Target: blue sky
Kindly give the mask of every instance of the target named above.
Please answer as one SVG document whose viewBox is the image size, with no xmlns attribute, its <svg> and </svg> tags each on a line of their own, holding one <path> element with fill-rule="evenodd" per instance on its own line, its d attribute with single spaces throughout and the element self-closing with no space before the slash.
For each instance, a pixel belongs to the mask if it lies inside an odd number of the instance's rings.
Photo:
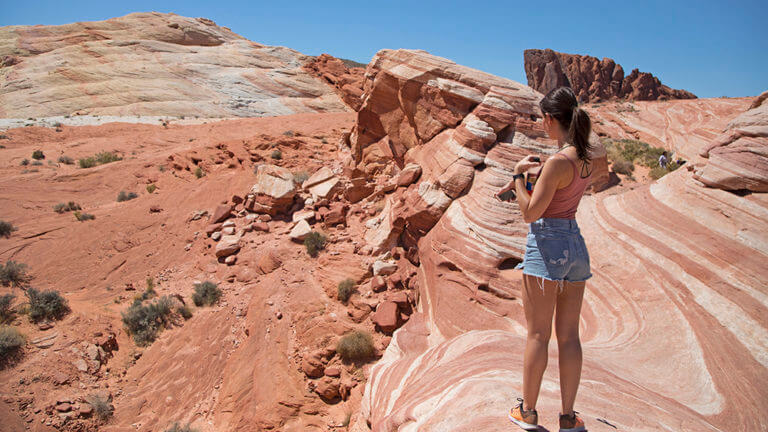
<svg viewBox="0 0 768 432">
<path fill-rule="evenodd" d="M 768 89 L 768 1 L 613 1 L 609 2 L 565 1 L 378 1 L 219 1 L 215 2 L 194 0 L 176 1 L 36 1 L 0 0 L 0 26 L 41 24 L 50 25 L 106 19 L 138 11 L 174 12 L 180 15 L 209 18 L 251 40 L 265 44 L 286 46 L 311 55 L 325 53 L 366 63 L 381 48 L 419 48 L 469 66 L 524 83 L 523 50 L 529 48 L 551 48 L 557 51 L 613 58 L 628 73 L 634 68 L 653 73 L 666 85 L 691 91 L 701 97 L 754 96 Z"/>
</svg>

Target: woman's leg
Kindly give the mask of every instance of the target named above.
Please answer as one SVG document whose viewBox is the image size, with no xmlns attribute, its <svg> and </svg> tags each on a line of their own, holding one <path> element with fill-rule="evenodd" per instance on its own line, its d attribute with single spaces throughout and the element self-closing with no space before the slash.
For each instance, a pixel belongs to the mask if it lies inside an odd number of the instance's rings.
<svg viewBox="0 0 768 432">
<path fill-rule="evenodd" d="M 558 286 L 557 282 L 549 281 L 530 275 L 524 274 L 522 298 L 528 331 L 524 359 L 523 382 L 523 396 L 524 404 L 523 409 L 528 410 L 535 409 L 544 372 L 547 366 L 548 354 L 548 344 L 551 334 L 553 315 L 557 298 Z"/>
<path fill-rule="evenodd" d="M 562 404 L 562 414 L 571 414 L 579 385 L 582 365 L 582 352 L 579 335 L 579 325 L 580 313 L 585 286 L 585 282 L 566 282 L 563 291 L 557 298 L 555 321 L 555 330 L 558 344 L 560 381 Z"/>
</svg>

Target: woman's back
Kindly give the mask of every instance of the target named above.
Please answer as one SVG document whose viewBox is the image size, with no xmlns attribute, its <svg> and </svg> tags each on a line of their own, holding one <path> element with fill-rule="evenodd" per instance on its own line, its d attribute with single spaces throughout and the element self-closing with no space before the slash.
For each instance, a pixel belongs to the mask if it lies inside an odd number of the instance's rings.
<svg viewBox="0 0 768 432">
<path fill-rule="evenodd" d="M 570 157 L 563 153 L 556 153 L 553 157 L 560 156 L 566 159 L 571 163 L 573 171 L 573 176 L 569 185 L 563 188 L 556 190 L 552 199 L 549 205 L 542 216 L 546 218 L 575 219 L 575 215 L 581 198 L 584 192 L 589 185 L 591 180 L 591 167 L 584 166 L 584 162 L 576 163 Z M 582 171 L 589 170 L 585 177 Z M 578 165 L 582 165 L 582 169 L 578 169 Z"/>
</svg>

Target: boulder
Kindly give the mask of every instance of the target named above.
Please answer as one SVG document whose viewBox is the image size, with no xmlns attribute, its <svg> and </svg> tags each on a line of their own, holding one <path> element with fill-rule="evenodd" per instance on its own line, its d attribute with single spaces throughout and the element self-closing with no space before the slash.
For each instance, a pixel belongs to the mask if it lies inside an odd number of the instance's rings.
<svg viewBox="0 0 768 432">
<path fill-rule="evenodd" d="M 215 232 L 220 230 L 222 228 L 222 224 L 220 223 L 216 223 L 214 224 L 210 224 L 206 227 L 205 232 L 209 237 Z"/>
<path fill-rule="evenodd" d="M 348 209 L 349 208 L 347 204 L 340 202 L 332 202 L 329 209 L 323 216 L 323 220 L 328 226 L 332 226 L 340 224 L 346 225 L 346 217 Z"/>
<path fill-rule="evenodd" d="M 415 182 L 420 176 L 422 171 L 420 165 L 413 163 L 409 163 L 404 167 L 398 175 L 396 182 L 397 186 L 406 187 L 411 184 Z"/>
<path fill-rule="evenodd" d="M 256 171 L 256 182 L 252 188 L 253 200 L 250 207 L 245 207 L 250 211 L 267 214 L 273 216 L 279 213 L 287 211 L 293 204 L 296 192 L 296 188 L 291 171 L 286 168 L 273 165 L 259 165 Z"/>
<path fill-rule="evenodd" d="M 313 354 L 309 354 L 303 358 L 301 365 L 301 369 L 307 377 L 312 378 L 321 378 L 324 374 L 324 365 L 321 360 L 319 356 Z"/>
<path fill-rule="evenodd" d="M 340 397 L 339 384 L 337 380 L 327 377 L 325 377 L 319 381 L 314 390 L 321 398 L 328 401 L 336 399 Z"/>
<path fill-rule="evenodd" d="M 372 269 L 374 275 L 388 275 L 392 274 L 397 271 L 398 268 L 397 263 L 380 259 L 373 262 Z"/>
<path fill-rule="evenodd" d="M 351 203 L 356 203 L 371 195 L 375 189 L 375 184 L 369 183 L 365 177 L 360 177 L 351 179 L 350 183 L 344 191 L 344 198 Z"/>
<path fill-rule="evenodd" d="M 372 278 L 370 283 L 370 287 L 373 292 L 379 292 L 383 291 L 387 289 L 387 285 L 386 281 L 383 276 L 377 275 Z"/>
<path fill-rule="evenodd" d="M 210 221 L 210 224 L 216 224 L 220 223 L 224 221 L 231 216 L 232 206 L 228 204 L 220 205 L 213 211 Z"/>
<path fill-rule="evenodd" d="M 236 234 L 237 235 L 223 235 L 220 240 L 217 244 L 215 250 L 215 256 L 219 258 L 228 256 L 232 255 L 236 253 L 240 250 L 240 244 L 241 236 Z"/>
<path fill-rule="evenodd" d="M 309 209 L 305 210 L 301 210 L 293 213 L 292 217 L 293 223 L 297 222 L 301 220 L 305 220 L 309 221 L 315 219 L 315 213 L 312 209 Z"/>
<path fill-rule="evenodd" d="M 306 180 L 302 184 L 302 189 L 307 190 L 311 187 L 326 181 L 334 177 L 334 173 L 330 168 L 323 166 L 314 173 Z"/>
<path fill-rule="evenodd" d="M 291 231 L 290 230 L 289 237 L 294 241 L 302 242 L 312 230 L 311 226 L 309 224 L 306 220 L 301 220 L 295 224 Z"/>
<path fill-rule="evenodd" d="M 373 323 L 383 332 L 388 334 L 391 333 L 399 327 L 400 319 L 398 307 L 396 303 L 392 301 L 384 301 L 378 305 L 375 312 L 372 317 Z"/>
</svg>

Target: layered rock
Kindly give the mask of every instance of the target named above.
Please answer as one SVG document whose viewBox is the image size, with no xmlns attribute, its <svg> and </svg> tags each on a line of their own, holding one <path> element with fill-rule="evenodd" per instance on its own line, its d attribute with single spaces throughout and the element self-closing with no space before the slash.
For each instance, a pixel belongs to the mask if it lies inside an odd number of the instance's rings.
<svg viewBox="0 0 768 432">
<path fill-rule="evenodd" d="M 253 212 L 268 214 L 272 216 L 289 209 L 293 203 L 296 192 L 296 188 L 291 171 L 285 168 L 273 165 L 259 165 L 256 170 L 256 181 L 251 190 L 251 194 L 245 204 L 245 208 Z"/>
<path fill-rule="evenodd" d="M 688 91 L 672 89 L 662 84 L 658 78 L 647 72 L 640 72 L 637 68 L 625 77 L 623 67 L 608 58 L 599 59 L 591 56 L 561 53 L 548 49 L 543 50 L 529 49 L 524 51 L 524 62 L 528 85 L 545 94 L 556 87 L 567 86 L 572 87 L 580 102 L 592 102 L 616 99 L 646 100 L 692 99 L 697 97 Z"/>
<path fill-rule="evenodd" d="M 365 67 L 349 67 L 342 60 L 326 54 L 322 54 L 305 64 L 305 69 L 315 76 L 323 80 L 334 88 L 336 92 L 346 104 L 356 111 L 359 109 L 362 103 L 361 97 L 363 92 L 362 85 L 365 71 Z"/>
<path fill-rule="evenodd" d="M 744 190 L 756 192 L 768 192 L 768 90 L 755 99 L 748 110 L 731 121 L 724 132 L 699 154 L 708 159 L 706 165 L 700 170 L 696 172 L 695 178 L 707 185 L 727 190 Z"/>
<path fill-rule="evenodd" d="M 205 18 L 192 18 L 153 12 L 132 14 L 104 21 L 76 23 L 58 26 L 11 26 L 0 28 L 0 118 L 21 118 L 83 114 L 100 115 L 159 115 L 215 117 L 283 115 L 304 112 L 344 111 L 348 109 L 331 87 L 305 70 L 303 66 L 314 59 L 288 48 L 267 46 L 252 42 Z"/>
</svg>

